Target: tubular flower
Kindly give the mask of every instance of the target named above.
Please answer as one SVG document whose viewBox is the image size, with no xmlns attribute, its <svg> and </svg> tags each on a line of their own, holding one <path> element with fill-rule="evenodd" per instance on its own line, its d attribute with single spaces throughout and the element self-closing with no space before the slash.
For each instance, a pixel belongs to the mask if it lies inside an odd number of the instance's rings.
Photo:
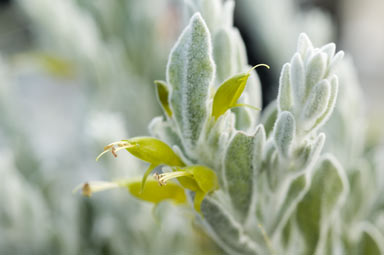
<svg viewBox="0 0 384 255">
<path fill-rule="evenodd" d="M 174 166 L 181 167 L 185 166 L 185 165 L 178 155 L 165 143 L 155 138 L 149 137 L 136 137 L 126 140 L 124 140 L 112 143 L 104 147 L 104 151 L 98 156 L 96 160 L 98 160 L 101 156 L 110 151 L 116 157 L 119 150 L 125 149 L 129 152 L 134 156 L 146 162 L 150 163 L 150 165 L 147 170 L 146 170 L 142 179 L 142 190 L 144 187 L 145 183 L 148 176 L 157 166 L 162 165 Z"/>
</svg>

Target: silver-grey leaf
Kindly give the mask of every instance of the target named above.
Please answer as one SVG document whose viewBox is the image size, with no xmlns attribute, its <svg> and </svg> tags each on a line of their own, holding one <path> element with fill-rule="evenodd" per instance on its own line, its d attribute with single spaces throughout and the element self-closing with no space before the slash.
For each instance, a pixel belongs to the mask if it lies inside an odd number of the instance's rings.
<svg viewBox="0 0 384 255">
<path fill-rule="evenodd" d="M 207 102 L 212 84 L 215 69 L 213 60 L 211 54 L 211 47 L 210 34 L 206 25 L 200 14 L 196 13 L 191 19 L 189 24 L 182 34 L 171 52 L 167 68 L 167 82 L 171 85 L 170 96 L 170 102 L 172 111 L 185 147 L 191 149 L 196 143 L 200 136 L 204 124 L 208 116 L 208 104 Z"/>
</svg>

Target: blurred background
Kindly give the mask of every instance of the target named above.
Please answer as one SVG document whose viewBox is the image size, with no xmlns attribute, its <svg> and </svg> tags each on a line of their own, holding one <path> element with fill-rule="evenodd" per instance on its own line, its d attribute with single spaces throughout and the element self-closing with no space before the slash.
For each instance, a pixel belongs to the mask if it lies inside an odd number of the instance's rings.
<svg viewBox="0 0 384 255">
<path fill-rule="evenodd" d="M 168 53 L 189 18 L 187 3 L 200 1 L 166 0 L 112 0 L 0 0 L 0 254 L 220 254 L 220 251 L 194 223 L 193 216 L 187 211 L 166 203 L 156 210 L 156 218 L 152 214 L 152 205 L 137 201 L 122 190 L 107 192 L 88 199 L 72 194 L 73 188 L 86 180 L 111 180 L 122 177 L 133 177 L 141 174 L 146 165 L 127 154 L 115 160 L 109 157 L 96 164 L 95 158 L 106 143 L 128 137 L 148 134 L 147 126 L 152 118 L 161 114 L 154 93 L 153 80 L 164 79 Z M 268 63 L 272 71 L 258 70 L 262 85 L 264 107 L 276 97 L 279 72 L 282 64 L 288 61 L 295 50 L 297 37 L 300 32 L 306 32 L 317 47 L 326 42 L 336 42 L 338 50 L 343 50 L 353 59 L 366 103 L 356 108 L 364 108 L 373 137 L 377 137 L 384 122 L 383 106 L 384 84 L 384 53 L 383 49 L 384 41 L 384 2 L 380 0 L 237 0 L 236 4 L 234 25 L 239 28 L 246 44 L 250 64 Z"/>
</svg>

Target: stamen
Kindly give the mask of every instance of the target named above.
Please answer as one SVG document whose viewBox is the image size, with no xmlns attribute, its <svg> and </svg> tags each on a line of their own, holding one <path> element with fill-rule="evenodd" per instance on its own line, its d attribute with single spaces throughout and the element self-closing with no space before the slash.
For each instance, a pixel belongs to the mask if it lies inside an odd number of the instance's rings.
<svg viewBox="0 0 384 255">
<path fill-rule="evenodd" d="M 166 185 L 166 183 L 161 181 L 160 179 L 161 177 L 162 176 L 157 173 L 153 173 L 155 174 L 153 176 L 155 180 L 157 180 L 160 186 Z"/>
<path fill-rule="evenodd" d="M 111 150 L 112 153 L 115 158 L 117 157 L 116 150 L 116 148 L 114 147 L 112 147 Z"/>
<path fill-rule="evenodd" d="M 168 180 L 180 177 L 188 176 L 192 176 L 193 174 L 189 172 L 183 171 L 176 171 L 174 172 L 165 173 L 158 175 L 160 174 L 155 174 L 154 176 L 157 181 L 159 182 L 160 186 L 165 185 L 167 185 L 166 184 Z"/>
<path fill-rule="evenodd" d="M 82 188 L 82 194 L 85 196 L 89 197 L 93 194 L 92 193 L 89 183 L 86 182 L 86 184 L 85 182 Z"/>
<path fill-rule="evenodd" d="M 265 64 L 259 64 L 254 66 L 246 73 L 248 74 L 252 73 L 250 72 L 257 68 L 261 66 L 263 66 L 269 69 L 271 68 L 267 65 Z"/>
<path fill-rule="evenodd" d="M 98 161 L 98 159 L 106 153 L 110 151 L 114 155 L 112 156 L 117 157 L 117 151 L 128 148 L 135 146 L 135 145 L 128 143 L 130 142 L 124 141 L 119 141 L 110 144 L 104 147 L 104 151 L 97 156 L 96 161 Z M 118 148 L 114 147 L 117 146 Z"/>
</svg>

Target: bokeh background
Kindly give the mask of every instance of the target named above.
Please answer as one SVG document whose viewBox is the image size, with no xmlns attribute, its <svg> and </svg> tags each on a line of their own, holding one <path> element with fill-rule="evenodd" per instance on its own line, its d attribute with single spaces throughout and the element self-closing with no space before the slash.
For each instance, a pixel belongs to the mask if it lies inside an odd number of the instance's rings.
<svg viewBox="0 0 384 255">
<path fill-rule="evenodd" d="M 217 254 L 221 252 L 197 226 L 188 210 L 164 203 L 153 214 L 152 205 L 138 202 L 123 191 L 110 191 L 88 199 L 71 193 L 74 187 L 87 180 L 109 180 L 121 177 L 132 177 L 141 174 L 146 165 L 125 153 L 116 160 L 107 157 L 98 163 L 94 160 L 105 144 L 126 137 L 148 134 L 147 125 L 153 117 L 161 114 L 154 95 L 153 80 L 164 79 L 168 53 L 190 16 L 186 6 L 197 1 L 169 0 L 1 0 L 0 5 L 0 254 Z M 353 59 L 365 102 L 360 106 L 369 120 L 367 127 L 372 140 L 381 136 L 384 119 L 384 73 L 381 69 L 384 65 L 384 2 L 380 0 L 237 0 L 234 23 L 240 30 L 246 44 L 250 64 L 268 63 L 272 71 L 258 70 L 262 82 L 264 107 L 276 96 L 279 72 L 282 64 L 288 61 L 295 50 L 296 39 L 300 32 L 306 32 L 317 46 L 333 41 Z"/>
</svg>

